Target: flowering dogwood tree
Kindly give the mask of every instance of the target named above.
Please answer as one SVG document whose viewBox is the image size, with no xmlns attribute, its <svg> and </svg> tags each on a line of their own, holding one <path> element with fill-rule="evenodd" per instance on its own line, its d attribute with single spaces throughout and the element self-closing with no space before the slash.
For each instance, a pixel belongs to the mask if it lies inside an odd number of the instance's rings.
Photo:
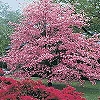
<svg viewBox="0 0 100 100">
<path fill-rule="evenodd" d="M 1 58 L 1 62 L 2 61 L 6 62 L 10 70 L 10 74 L 21 77 L 29 77 L 35 74 L 39 74 L 38 75 L 43 78 L 47 78 L 50 81 L 58 81 L 63 82 L 74 81 L 78 81 L 82 82 L 82 78 L 86 78 L 92 82 L 94 83 L 96 79 L 100 80 L 100 45 L 96 42 L 99 41 L 99 34 L 98 36 L 96 35 L 91 38 L 87 39 L 81 34 L 79 33 L 73 33 L 73 31 L 72 27 L 76 26 L 80 28 L 84 25 L 86 25 L 84 16 L 80 14 L 76 14 L 74 10 L 74 7 L 71 6 L 58 4 L 53 2 L 49 0 L 41 0 L 37 2 L 34 2 L 28 6 L 23 10 L 23 15 L 24 17 L 19 24 L 9 23 L 14 26 L 15 26 L 15 32 L 10 36 L 11 42 L 11 48 L 8 52 L 6 56 Z"/>
</svg>

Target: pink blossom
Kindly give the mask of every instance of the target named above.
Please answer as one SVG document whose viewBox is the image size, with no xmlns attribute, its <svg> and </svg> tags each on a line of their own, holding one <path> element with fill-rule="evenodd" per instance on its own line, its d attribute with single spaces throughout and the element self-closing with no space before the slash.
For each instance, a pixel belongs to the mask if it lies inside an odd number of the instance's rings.
<svg viewBox="0 0 100 100">
<path fill-rule="evenodd" d="M 68 81 L 78 81 L 82 82 L 82 76 L 87 77 L 91 82 L 95 83 L 95 79 L 96 79 L 100 80 L 100 45 L 96 43 L 100 40 L 97 34 L 87 40 L 82 34 L 73 32 L 73 27 L 75 26 L 79 28 L 80 28 L 86 24 L 85 20 L 86 20 L 85 16 L 84 16 L 80 14 L 76 14 L 74 13 L 75 11 L 73 6 L 70 6 L 66 5 L 62 6 L 58 3 L 54 3 L 50 0 L 42 0 L 40 1 L 31 3 L 23 10 L 23 14 L 24 18 L 20 21 L 20 24 L 13 23 L 9 23 L 15 26 L 15 30 L 11 36 L 10 35 L 11 43 L 11 51 L 10 49 L 6 56 L 5 56 L 1 58 L 0 56 L 0 61 L 6 62 L 10 70 L 10 73 L 17 77 L 30 77 L 35 74 L 37 74 L 43 78 L 47 78 L 48 80 L 55 81 L 65 82 Z"/>
</svg>

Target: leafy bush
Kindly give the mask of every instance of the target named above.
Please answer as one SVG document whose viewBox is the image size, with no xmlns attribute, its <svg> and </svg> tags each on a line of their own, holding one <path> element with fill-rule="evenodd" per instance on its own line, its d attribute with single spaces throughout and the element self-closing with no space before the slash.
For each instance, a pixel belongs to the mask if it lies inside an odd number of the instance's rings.
<svg viewBox="0 0 100 100">
<path fill-rule="evenodd" d="M 46 87 L 46 86 L 42 84 L 42 82 L 38 80 L 39 81 L 35 81 L 28 79 L 20 81 L 15 80 L 11 78 L 1 77 L 0 78 L 0 100 L 9 100 L 7 99 L 12 100 L 86 100 L 86 99 L 82 97 L 83 93 L 77 92 L 76 92 L 75 88 L 74 88 L 70 86 L 65 87 L 67 88 L 63 88 L 63 90 L 59 90 L 52 87 Z"/>
</svg>

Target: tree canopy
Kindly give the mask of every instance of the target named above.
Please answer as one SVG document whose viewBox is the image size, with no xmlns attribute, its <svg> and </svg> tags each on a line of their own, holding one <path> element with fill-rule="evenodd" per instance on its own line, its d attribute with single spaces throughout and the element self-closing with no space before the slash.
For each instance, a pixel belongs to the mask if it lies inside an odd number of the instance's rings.
<svg viewBox="0 0 100 100">
<path fill-rule="evenodd" d="M 89 32 L 90 30 L 90 36 L 91 34 L 100 33 L 100 1 L 98 0 L 54 0 L 54 2 L 71 3 L 70 4 L 74 5 L 77 13 L 81 12 L 82 14 L 84 12 L 87 17 L 89 17 L 89 21 L 87 22 L 91 25 L 89 26 L 85 26 L 85 27 Z"/>
<path fill-rule="evenodd" d="M 24 18 L 19 22 L 21 23 L 9 23 L 15 27 L 13 33 L 10 37 L 11 41 L 11 48 L 7 54 L 6 56 L 1 57 L 0 61 L 6 62 L 10 70 L 9 74 L 11 74 L 18 77 L 30 77 L 35 74 L 37 74 L 42 78 L 46 78 L 50 81 L 61 81 L 59 82 L 78 81 L 83 82 L 82 78 L 86 77 L 90 82 L 95 83 L 95 79 L 100 80 L 100 44 L 98 43 L 100 39 L 99 40 L 100 35 L 98 34 L 93 35 L 91 38 L 86 39 L 83 35 L 83 34 L 78 33 L 74 33 L 72 27 L 77 26 L 79 29 L 86 25 L 86 19 L 84 15 L 76 13 L 73 6 L 69 7 L 69 5 L 62 5 L 58 3 L 54 3 L 50 0 L 40 0 L 42 1 L 34 2 L 29 5 L 23 10 L 23 14 Z"/>
</svg>

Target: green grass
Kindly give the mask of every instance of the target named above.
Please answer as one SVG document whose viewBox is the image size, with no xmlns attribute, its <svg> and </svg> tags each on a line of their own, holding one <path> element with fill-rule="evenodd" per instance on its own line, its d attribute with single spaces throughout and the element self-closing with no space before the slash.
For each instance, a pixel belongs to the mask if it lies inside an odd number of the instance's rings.
<svg viewBox="0 0 100 100">
<path fill-rule="evenodd" d="M 100 95 L 100 80 L 99 82 L 98 80 L 96 85 L 92 85 L 89 81 L 86 81 L 83 88 L 81 85 L 80 87 L 73 84 L 72 87 L 73 85 L 76 89 L 76 90 L 84 93 L 84 97 L 88 100 L 98 100 L 98 98 Z"/>
<path fill-rule="evenodd" d="M 92 85 L 89 81 L 86 81 L 83 88 L 83 86 L 78 86 L 76 83 L 78 82 L 74 82 L 73 81 L 72 86 L 76 88 L 76 91 L 83 92 L 84 93 L 84 97 L 88 100 L 98 100 L 98 98 L 100 95 L 100 80 L 99 82 L 98 80 L 96 85 Z M 66 87 L 66 85 L 62 83 L 53 83 L 53 87 L 57 88 L 58 89 L 64 89 L 62 88 Z M 44 79 L 43 82 L 46 86 L 47 84 L 46 79 Z M 33 77 L 35 78 L 31 78 L 34 80 L 38 80 L 40 78 Z"/>
</svg>

